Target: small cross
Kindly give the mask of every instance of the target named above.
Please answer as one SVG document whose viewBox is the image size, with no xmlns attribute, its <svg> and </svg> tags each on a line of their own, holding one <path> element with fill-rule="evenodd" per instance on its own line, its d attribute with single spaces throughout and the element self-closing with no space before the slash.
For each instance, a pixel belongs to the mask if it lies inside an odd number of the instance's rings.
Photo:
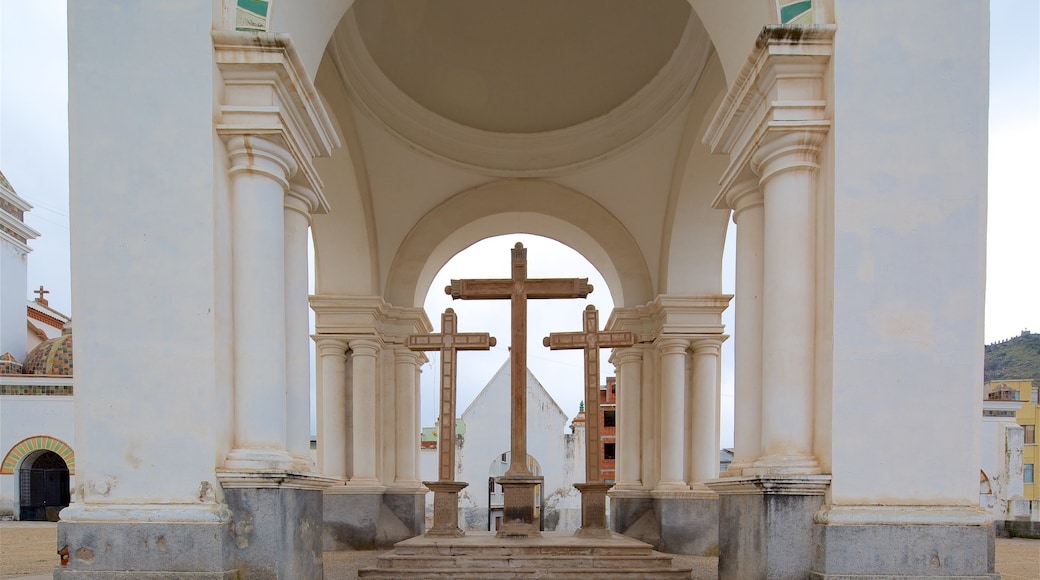
<svg viewBox="0 0 1040 580">
<path fill-rule="evenodd" d="M 51 292 L 46 290 L 45 290 L 43 285 L 41 285 L 38 290 L 34 290 L 32 293 L 40 295 L 36 298 L 36 302 L 41 303 L 39 304 L 47 305 L 48 303 L 44 296 L 46 294 Z"/>
</svg>

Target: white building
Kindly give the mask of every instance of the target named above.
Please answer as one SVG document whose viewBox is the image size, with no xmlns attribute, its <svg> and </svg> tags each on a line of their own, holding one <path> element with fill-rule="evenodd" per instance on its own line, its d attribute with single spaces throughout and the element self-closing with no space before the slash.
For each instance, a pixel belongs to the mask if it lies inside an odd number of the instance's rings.
<svg viewBox="0 0 1040 580">
<path fill-rule="evenodd" d="M 993 576 L 993 526 L 978 504 L 987 185 L 988 3 L 984 0 L 706 0 L 521 2 L 370 0 L 198 0 L 136 2 L 68 2 L 72 293 L 77 308 L 76 503 L 63 511 L 58 536 L 72 556 L 62 578 L 159 572 L 319 579 L 324 539 L 342 548 L 379 546 L 422 532 L 423 500 L 418 465 L 418 357 L 404 346 L 404 337 L 432 330 L 422 304 L 434 275 L 458 251 L 488 236 L 523 232 L 552 237 L 581 252 L 600 271 L 615 306 L 605 326 L 635 333 L 639 344 L 613 352 L 618 377 L 617 474 L 610 508 L 615 531 L 656 534 L 667 551 L 719 553 L 719 577 Z M 728 335 L 735 345 L 735 457 L 719 478 L 719 350 Z M 309 461 L 308 303 L 315 313 L 318 353 L 318 466 Z M 728 228 L 736 227 L 735 326 L 723 327 L 722 257 Z M 315 249 L 315 295 L 307 296 L 307 236 Z M 148 290 L 129 296 L 109 289 L 130 285 Z"/>
</svg>

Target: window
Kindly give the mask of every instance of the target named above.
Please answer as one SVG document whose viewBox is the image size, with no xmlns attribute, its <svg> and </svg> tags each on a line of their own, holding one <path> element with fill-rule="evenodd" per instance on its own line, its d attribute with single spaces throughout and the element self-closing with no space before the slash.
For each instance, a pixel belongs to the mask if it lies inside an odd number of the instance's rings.
<svg viewBox="0 0 1040 580">
<path fill-rule="evenodd" d="M 615 410 L 605 410 L 603 417 L 603 427 L 616 427 L 616 419 Z"/>
<path fill-rule="evenodd" d="M 615 443 L 604 443 L 604 459 L 615 459 Z"/>
<path fill-rule="evenodd" d="M 1031 394 L 1031 403 L 1036 404 L 1040 404 L 1040 389 L 1033 388 Z"/>
<path fill-rule="evenodd" d="M 1024 483 L 1029 484 L 1034 483 L 1034 464 L 1024 464 Z"/>
<path fill-rule="evenodd" d="M 1035 425 L 1023 425 L 1024 433 L 1024 444 L 1036 444 L 1035 433 Z"/>
</svg>

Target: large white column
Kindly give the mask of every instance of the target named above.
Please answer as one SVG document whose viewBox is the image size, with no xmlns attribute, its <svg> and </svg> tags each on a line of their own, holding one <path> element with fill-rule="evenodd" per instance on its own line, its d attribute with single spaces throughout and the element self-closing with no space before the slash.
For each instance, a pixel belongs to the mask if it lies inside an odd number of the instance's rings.
<svg viewBox="0 0 1040 580">
<path fill-rule="evenodd" d="M 353 448 L 352 453 L 353 463 L 350 480 L 347 486 L 380 486 L 376 469 L 377 437 L 377 411 L 376 404 L 377 356 L 380 349 L 379 341 L 365 339 L 356 339 L 350 341 L 353 376 L 352 381 L 352 414 L 353 432 L 352 440 Z"/>
<path fill-rule="evenodd" d="M 727 196 L 727 203 L 733 210 L 733 221 L 736 226 L 736 239 L 734 353 L 734 458 L 727 471 L 727 475 L 738 476 L 761 455 L 762 421 L 762 329 L 764 242 L 764 204 L 757 180 L 747 180 L 736 185 Z"/>
<path fill-rule="evenodd" d="M 686 407 L 684 397 L 686 373 L 685 363 L 689 340 L 685 338 L 667 337 L 656 340 L 656 346 L 661 354 L 661 401 L 660 480 L 656 486 L 657 490 L 688 490 L 689 486 L 685 483 L 684 470 L 685 442 L 684 438 L 685 412 Z"/>
<path fill-rule="evenodd" d="M 289 179 L 297 170 L 297 165 L 289 151 L 271 141 L 253 136 L 236 135 L 228 138 L 227 145 L 231 166 L 232 281 L 234 346 L 234 445 L 225 466 L 236 470 L 285 469 L 292 463 L 286 449 L 286 346 L 284 240 L 284 201 Z"/>
<path fill-rule="evenodd" d="M 419 487 L 415 449 L 419 446 L 419 423 L 415 420 L 417 404 L 415 393 L 416 370 L 419 359 L 418 355 L 403 346 L 394 350 L 396 370 L 396 416 L 397 420 L 396 431 L 396 475 L 394 479 L 395 484 L 410 487 Z"/>
<path fill-rule="evenodd" d="M 717 420 L 718 401 L 717 396 L 717 370 L 721 347 L 720 338 L 699 338 L 692 341 L 692 376 L 691 387 L 692 409 L 690 431 L 689 469 L 691 486 L 718 477 L 717 442 L 718 425 Z"/>
<path fill-rule="evenodd" d="M 317 396 L 318 429 L 317 438 L 318 465 L 321 472 L 327 476 L 346 478 L 348 472 L 347 451 L 346 447 L 348 439 L 347 427 L 346 380 L 346 357 L 347 343 L 344 339 L 330 338 L 317 338 L 316 343 L 321 379 Z"/>
<path fill-rule="evenodd" d="M 763 286 L 762 456 L 745 475 L 782 474 L 813 474 L 821 472 L 812 448 L 815 332 L 815 184 L 816 160 L 822 134 L 808 131 L 791 131 L 767 138 L 753 155 L 752 168 L 759 175 L 764 198 L 764 240 L 765 254 Z"/>
<path fill-rule="evenodd" d="M 616 479 L 615 490 L 642 489 L 641 405 L 642 385 L 642 349 L 638 347 L 628 347 L 614 350 L 618 369 L 617 400 L 617 424 L 616 437 L 618 445 Z"/>
<path fill-rule="evenodd" d="M 310 220 L 311 205 L 307 200 L 316 197 L 309 189 L 299 184 L 292 184 L 284 205 L 284 227 L 286 360 L 287 399 L 286 404 L 287 426 L 286 444 L 288 452 L 295 457 L 304 459 L 306 465 L 310 463 L 310 346 L 308 312 L 308 274 L 307 239 Z"/>
</svg>

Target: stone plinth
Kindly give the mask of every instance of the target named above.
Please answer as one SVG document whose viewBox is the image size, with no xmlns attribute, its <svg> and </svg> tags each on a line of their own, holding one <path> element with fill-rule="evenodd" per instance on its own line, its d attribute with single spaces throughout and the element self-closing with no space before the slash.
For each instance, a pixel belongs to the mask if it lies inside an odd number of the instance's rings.
<svg viewBox="0 0 1040 580">
<path fill-rule="evenodd" d="M 426 532 L 426 536 L 441 537 L 460 537 L 465 534 L 458 524 L 458 492 L 468 486 L 466 482 L 446 481 L 431 482 L 425 481 L 422 483 L 434 493 L 434 504 L 433 525 L 431 529 Z"/>
<path fill-rule="evenodd" d="M 600 482 L 578 483 L 573 486 L 581 492 L 581 505 L 582 515 L 581 526 L 574 534 L 580 537 L 610 537 L 611 533 L 606 524 L 606 492 L 613 486 Z"/>
<path fill-rule="evenodd" d="M 502 486 L 504 495 L 503 522 L 497 534 L 499 538 L 522 537 L 532 538 L 541 536 L 538 523 L 534 515 L 534 492 L 535 486 L 543 484 L 544 478 L 540 476 L 500 476 L 497 481 Z"/>
</svg>

